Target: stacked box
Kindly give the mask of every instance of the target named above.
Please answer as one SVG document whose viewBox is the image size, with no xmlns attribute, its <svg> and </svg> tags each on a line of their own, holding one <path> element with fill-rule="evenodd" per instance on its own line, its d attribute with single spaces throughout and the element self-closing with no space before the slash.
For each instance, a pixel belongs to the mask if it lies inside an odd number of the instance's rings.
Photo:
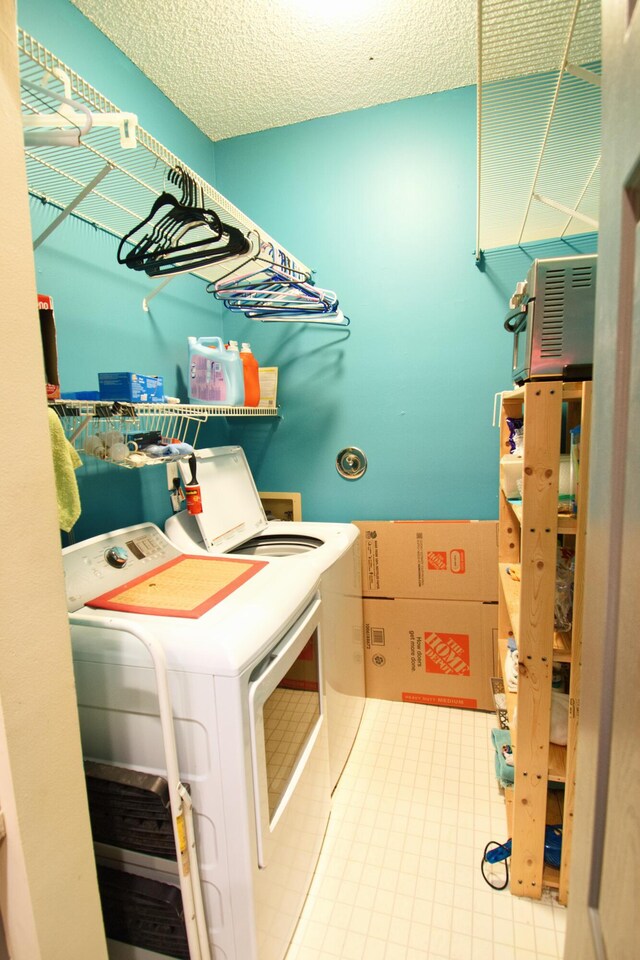
<svg viewBox="0 0 640 960">
<path fill-rule="evenodd" d="M 152 376 L 129 372 L 103 372 L 98 374 L 100 398 L 102 400 L 141 403 L 158 403 L 164 401 L 163 377 Z"/>
<path fill-rule="evenodd" d="M 368 697 L 490 711 L 495 708 L 491 688 L 497 632 L 498 561 L 496 521 L 459 521 L 453 522 L 354 521 L 361 530 L 366 689 Z"/>
</svg>

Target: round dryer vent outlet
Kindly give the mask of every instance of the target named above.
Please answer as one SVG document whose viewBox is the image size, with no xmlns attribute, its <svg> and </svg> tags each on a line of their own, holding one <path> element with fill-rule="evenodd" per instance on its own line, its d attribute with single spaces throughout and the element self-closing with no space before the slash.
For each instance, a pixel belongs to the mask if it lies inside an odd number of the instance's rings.
<svg viewBox="0 0 640 960">
<path fill-rule="evenodd" d="M 350 446 L 341 450 L 338 454 L 336 460 L 336 468 L 339 474 L 344 478 L 348 480 L 356 480 L 363 476 L 367 468 L 367 457 L 361 449 Z"/>
</svg>

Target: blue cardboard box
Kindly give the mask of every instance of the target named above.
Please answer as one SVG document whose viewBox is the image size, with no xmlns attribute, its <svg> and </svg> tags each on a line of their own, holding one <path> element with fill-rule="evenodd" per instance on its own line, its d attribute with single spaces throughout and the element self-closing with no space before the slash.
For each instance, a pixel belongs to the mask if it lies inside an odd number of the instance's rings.
<svg viewBox="0 0 640 960">
<path fill-rule="evenodd" d="M 61 393 L 61 399 L 65 399 L 83 401 L 100 401 L 100 396 L 99 391 L 77 391 L 75 392 L 65 392 Z"/>
<path fill-rule="evenodd" d="M 101 400 L 147 403 L 155 403 L 164 402 L 164 393 L 163 378 L 158 376 L 151 376 L 128 372 L 117 372 L 113 373 L 98 373 Z"/>
</svg>

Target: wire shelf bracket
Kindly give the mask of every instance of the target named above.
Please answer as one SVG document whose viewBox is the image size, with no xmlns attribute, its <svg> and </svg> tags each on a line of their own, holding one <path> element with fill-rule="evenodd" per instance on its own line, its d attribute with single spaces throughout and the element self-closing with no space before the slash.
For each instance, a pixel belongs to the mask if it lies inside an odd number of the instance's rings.
<svg viewBox="0 0 640 960">
<path fill-rule="evenodd" d="M 33 247 L 34 251 L 42 244 L 90 193 L 94 191 L 97 186 L 114 167 L 108 163 L 96 175 L 47 227 L 36 239 L 33 243 Z"/>
<path fill-rule="evenodd" d="M 152 292 L 143 298 L 142 305 L 144 311 L 148 313 L 149 311 L 149 304 L 152 299 L 159 294 L 174 277 L 172 276 L 166 278 L 155 287 Z"/>
</svg>

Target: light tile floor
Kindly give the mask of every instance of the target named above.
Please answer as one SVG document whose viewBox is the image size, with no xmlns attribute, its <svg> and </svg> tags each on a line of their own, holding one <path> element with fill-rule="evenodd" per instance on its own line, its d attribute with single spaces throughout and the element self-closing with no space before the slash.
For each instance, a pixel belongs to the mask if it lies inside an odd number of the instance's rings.
<svg viewBox="0 0 640 960">
<path fill-rule="evenodd" d="M 542 903 L 513 897 L 508 891 L 491 891 L 480 874 L 480 860 L 487 841 L 507 839 L 504 803 L 495 781 L 490 732 L 496 721 L 491 714 L 368 699 L 356 743 L 334 795 L 331 818 L 315 877 L 286 960 L 507 960 L 557 960 L 562 957 L 566 910 L 548 895 Z"/>
</svg>

